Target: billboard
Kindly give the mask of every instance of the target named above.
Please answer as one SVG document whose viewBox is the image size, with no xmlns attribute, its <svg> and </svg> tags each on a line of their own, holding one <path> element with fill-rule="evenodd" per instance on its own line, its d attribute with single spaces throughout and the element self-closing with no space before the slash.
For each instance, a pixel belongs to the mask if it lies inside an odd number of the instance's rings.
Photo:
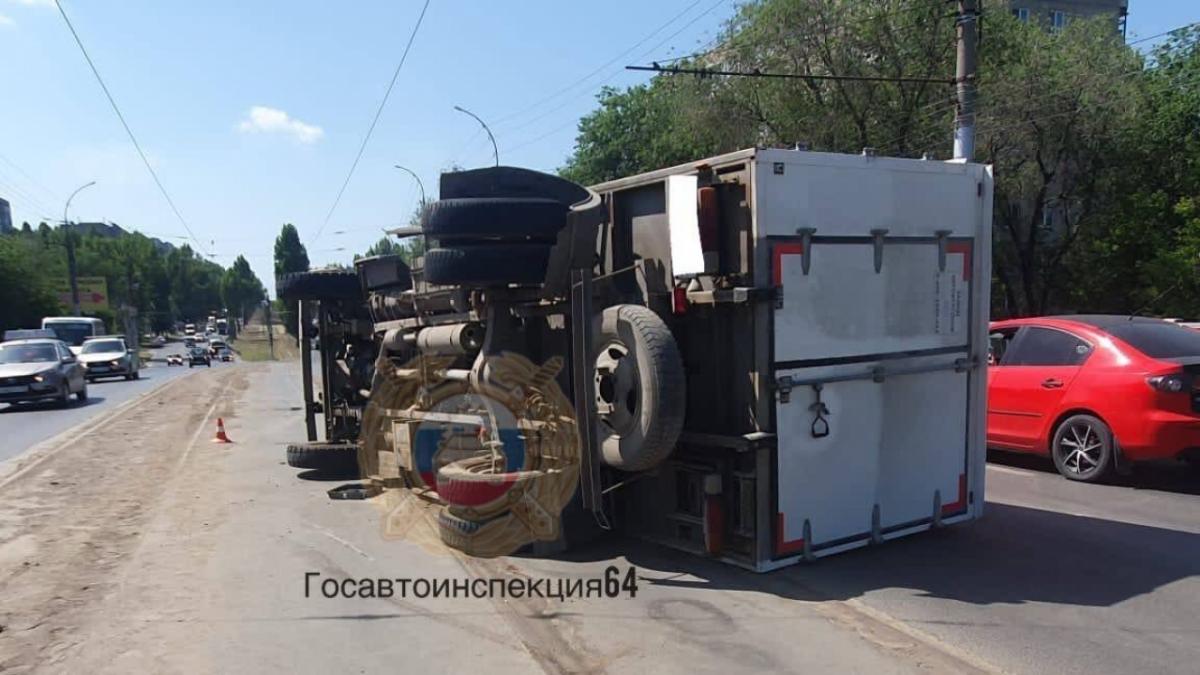
<svg viewBox="0 0 1200 675">
<path fill-rule="evenodd" d="M 105 277 L 78 277 L 77 280 L 81 312 L 94 312 L 98 310 L 105 310 L 109 308 L 108 300 L 107 281 Z M 72 305 L 69 278 L 60 280 L 57 290 L 57 295 L 61 303 L 69 309 Z"/>
</svg>

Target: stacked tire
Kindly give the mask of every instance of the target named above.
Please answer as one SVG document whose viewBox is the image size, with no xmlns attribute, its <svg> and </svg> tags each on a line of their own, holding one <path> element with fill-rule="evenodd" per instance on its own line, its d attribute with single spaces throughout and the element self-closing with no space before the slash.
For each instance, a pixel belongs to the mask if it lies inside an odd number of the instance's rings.
<svg viewBox="0 0 1200 675">
<path fill-rule="evenodd" d="M 426 237 L 437 245 L 426 252 L 424 260 L 424 279 L 433 284 L 475 287 L 536 286 L 543 284 L 551 250 L 566 223 L 570 205 L 587 196 L 587 191 L 574 183 L 550 175 L 509 167 L 486 169 L 444 175 L 442 186 L 443 199 L 431 205 L 424 215 L 422 225 Z"/>
</svg>

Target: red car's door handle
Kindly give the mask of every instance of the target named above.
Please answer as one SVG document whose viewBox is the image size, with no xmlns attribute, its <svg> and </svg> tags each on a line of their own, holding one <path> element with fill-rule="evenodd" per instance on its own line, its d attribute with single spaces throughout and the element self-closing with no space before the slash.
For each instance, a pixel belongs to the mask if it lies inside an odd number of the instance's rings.
<svg viewBox="0 0 1200 675">
<path fill-rule="evenodd" d="M 1063 386 L 1063 382 L 1057 379 L 1053 378 L 1049 378 L 1042 381 L 1041 386 L 1045 388 L 1059 388 Z"/>
</svg>

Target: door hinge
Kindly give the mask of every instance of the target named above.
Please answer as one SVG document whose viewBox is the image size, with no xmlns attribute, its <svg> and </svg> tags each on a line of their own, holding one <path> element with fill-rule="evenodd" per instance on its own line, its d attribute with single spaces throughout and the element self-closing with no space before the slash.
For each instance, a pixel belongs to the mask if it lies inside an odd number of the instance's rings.
<svg viewBox="0 0 1200 675">
<path fill-rule="evenodd" d="M 775 387 L 778 394 L 778 399 L 779 403 L 785 404 L 790 402 L 790 395 L 793 385 L 793 381 L 791 376 L 783 376 L 776 379 Z"/>
</svg>

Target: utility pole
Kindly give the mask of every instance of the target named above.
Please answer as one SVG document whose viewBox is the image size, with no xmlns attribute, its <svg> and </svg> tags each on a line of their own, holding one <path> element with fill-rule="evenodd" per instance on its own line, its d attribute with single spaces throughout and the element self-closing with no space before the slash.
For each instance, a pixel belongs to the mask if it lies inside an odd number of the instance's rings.
<svg viewBox="0 0 1200 675">
<path fill-rule="evenodd" d="M 978 23 L 980 14 L 978 0 L 958 0 L 959 14 L 957 20 L 957 61 L 955 82 L 956 86 L 957 106 L 954 127 L 954 158 L 972 161 L 974 157 L 976 108 L 976 84 L 978 53 Z"/>
<path fill-rule="evenodd" d="M 269 346 L 270 360 L 275 360 L 273 337 L 273 333 L 271 313 L 271 301 L 269 300 L 264 301 L 265 307 L 266 330 L 267 332 Z"/>
<path fill-rule="evenodd" d="M 63 227 L 67 250 L 69 282 L 71 294 L 71 302 L 73 315 L 77 316 L 81 314 L 78 286 L 74 237 L 69 225 L 68 212 L 71 201 L 78 193 L 86 188 L 96 184 L 95 180 L 78 187 L 68 198 L 64 206 Z"/>
</svg>

